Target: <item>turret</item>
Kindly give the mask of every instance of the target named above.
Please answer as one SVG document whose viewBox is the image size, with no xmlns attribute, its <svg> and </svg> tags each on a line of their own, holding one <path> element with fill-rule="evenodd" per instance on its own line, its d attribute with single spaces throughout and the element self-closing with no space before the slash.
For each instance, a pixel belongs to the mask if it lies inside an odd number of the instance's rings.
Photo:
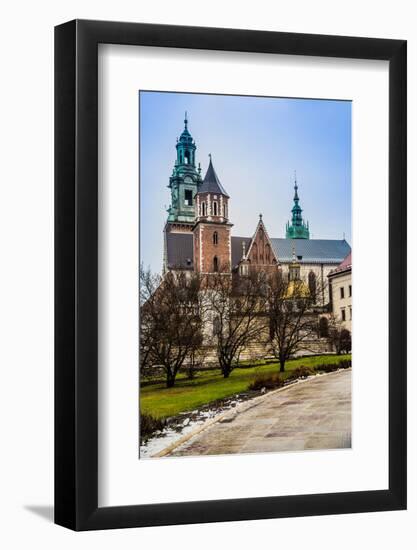
<svg viewBox="0 0 417 550">
<path fill-rule="evenodd" d="M 194 236 L 194 264 L 197 271 L 204 273 L 227 272 L 231 272 L 231 241 L 230 230 L 232 226 L 229 222 L 228 202 L 229 196 L 222 185 L 214 169 L 210 154 L 209 165 L 205 177 L 196 194 L 196 218 L 193 230 Z"/>
</svg>

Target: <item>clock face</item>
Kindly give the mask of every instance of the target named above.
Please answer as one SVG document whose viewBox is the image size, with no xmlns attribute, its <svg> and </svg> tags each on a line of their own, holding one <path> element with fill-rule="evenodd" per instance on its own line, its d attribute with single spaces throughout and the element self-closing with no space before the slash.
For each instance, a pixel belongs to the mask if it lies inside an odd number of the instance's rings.
<svg viewBox="0 0 417 550">
<path fill-rule="evenodd" d="M 193 183 L 193 179 L 189 176 L 186 176 L 184 179 L 184 183 L 188 184 L 192 184 Z"/>
</svg>

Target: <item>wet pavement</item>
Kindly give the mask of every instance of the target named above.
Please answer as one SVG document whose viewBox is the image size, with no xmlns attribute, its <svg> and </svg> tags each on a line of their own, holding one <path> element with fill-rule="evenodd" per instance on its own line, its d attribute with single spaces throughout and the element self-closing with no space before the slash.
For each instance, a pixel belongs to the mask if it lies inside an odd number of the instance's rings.
<svg viewBox="0 0 417 550">
<path fill-rule="evenodd" d="M 171 452 L 168 456 L 183 456 L 270 452 L 347 448 L 351 448 L 351 368 L 322 376 L 318 376 L 266 395 L 258 404 L 238 414 L 230 422 L 217 422 L 204 431 L 196 435 Z"/>
</svg>

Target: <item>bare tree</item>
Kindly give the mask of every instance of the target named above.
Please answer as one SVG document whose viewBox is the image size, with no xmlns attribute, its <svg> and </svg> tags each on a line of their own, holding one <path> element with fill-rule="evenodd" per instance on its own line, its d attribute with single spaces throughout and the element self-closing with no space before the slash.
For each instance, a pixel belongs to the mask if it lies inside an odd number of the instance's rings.
<svg viewBox="0 0 417 550">
<path fill-rule="evenodd" d="M 241 353 L 250 343 L 259 339 L 264 329 L 264 314 L 267 294 L 262 274 L 251 274 L 239 277 L 225 272 L 219 272 L 207 277 L 206 286 L 206 299 L 208 303 L 208 310 L 212 315 L 213 337 L 215 341 L 218 362 L 223 376 L 227 378 L 238 363 Z"/>
<path fill-rule="evenodd" d="M 337 354 L 347 353 L 351 351 L 351 335 L 350 330 L 346 329 L 342 321 L 338 319 L 332 314 L 330 318 L 329 325 L 329 337 L 332 344 Z"/>
<path fill-rule="evenodd" d="M 309 287 L 301 280 L 285 280 L 279 272 L 270 278 L 268 298 L 268 311 L 270 335 L 270 342 L 273 354 L 279 360 L 280 372 L 284 372 L 287 360 L 296 353 L 303 350 L 308 351 L 312 340 L 317 340 L 317 315 L 313 310 L 314 298 L 320 291 L 317 282 L 314 287 L 314 296 L 311 295 Z"/>
<path fill-rule="evenodd" d="M 174 387 L 176 377 L 185 360 L 197 349 L 202 346 L 202 313 L 200 297 L 200 278 L 195 273 L 168 273 L 163 277 L 152 275 L 150 271 L 141 268 L 140 279 L 140 358 L 141 373 L 158 366 L 164 370 L 166 377 L 166 387 Z"/>
</svg>

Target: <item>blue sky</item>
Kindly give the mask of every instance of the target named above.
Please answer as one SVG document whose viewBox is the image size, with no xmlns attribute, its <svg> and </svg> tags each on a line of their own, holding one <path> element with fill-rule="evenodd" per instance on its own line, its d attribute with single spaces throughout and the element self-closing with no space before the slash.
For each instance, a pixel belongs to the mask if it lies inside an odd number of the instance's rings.
<svg viewBox="0 0 417 550">
<path fill-rule="evenodd" d="M 346 239 L 351 245 L 351 102 L 343 101 L 253 97 L 155 92 L 142 92 L 140 94 L 140 228 L 141 260 L 155 272 L 161 272 L 163 256 L 163 229 L 167 216 L 166 209 L 170 203 L 169 179 L 176 157 L 175 141 L 183 129 L 184 111 L 188 112 L 188 128 L 196 143 L 196 160 L 201 163 L 203 177 L 208 165 L 208 153 L 212 154 L 213 165 L 221 182 L 230 196 L 229 213 L 233 235 L 252 237 L 261 212 L 270 237 L 285 237 L 285 223 L 290 219 L 293 202 L 294 171 L 296 170 L 303 217 L 310 222 L 310 238 Z"/>
</svg>

